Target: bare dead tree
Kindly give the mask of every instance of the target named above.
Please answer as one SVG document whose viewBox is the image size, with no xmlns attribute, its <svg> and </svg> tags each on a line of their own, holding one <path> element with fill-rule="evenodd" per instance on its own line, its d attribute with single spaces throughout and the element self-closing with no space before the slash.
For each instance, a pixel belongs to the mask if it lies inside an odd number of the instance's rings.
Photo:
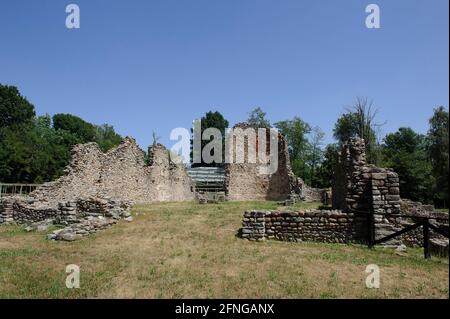
<svg viewBox="0 0 450 319">
<path fill-rule="evenodd" d="M 354 105 L 346 108 L 346 111 L 355 115 L 355 126 L 356 132 L 359 137 L 364 139 L 366 146 L 370 162 L 376 162 L 375 149 L 378 144 L 381 130 L 381 127 L 386 124 L 386 122 L 380 123 L 376 122 L 376 118 L 379 112 L 379 109 L 374 107 L 373 101 L 365 97 L 357 97 Z"/>
</svg>

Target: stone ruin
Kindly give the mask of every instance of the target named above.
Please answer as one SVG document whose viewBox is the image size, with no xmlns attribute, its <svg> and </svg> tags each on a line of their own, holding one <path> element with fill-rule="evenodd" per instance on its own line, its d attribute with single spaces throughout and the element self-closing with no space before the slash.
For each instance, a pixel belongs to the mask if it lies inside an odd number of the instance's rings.
<svg viewBox="0 0 450 319">
<path fill-rule="evenodd" d="M 194 198 L 194 192 L 192 183 L 183 165 L 177 164 L 171 160 L 168 150 L 162 144 L 155 144 L 149 148 L 149 165 L 145 163 L 144 152 L 139 148 L 134 139 L 127 137 L 120 145 L 105 153 L 101 151 L 96 143 L 91 143 L 76 145 L 73 150 L 71 162 L 66 170 L 66 174 L 55 181 L 44 184 L 33 192 L 31 196 L 42 202 L 48 202 L 53 205 L 61 201 L 71 200 L 78 197 L 90 197 L 111 198 L 118 200 L 129 201 L 133 203 L 145 203 L 159 201 L 177 201 L 190 200 Z"/>
<path fill-rule="evenodd" d="M 248 211 L 244 213 L 241 234 L 242 238 L 258 241 L 268 239 L 295 241 L 311 240 L 323 242 L 356 243 L 366 243 L 368 231 L 368 213 L 373 214 L 375 239 L 379 239 L 415 223 L 417 218 L 424 217 L 439 217 L 439 219 L 429 221 L 437 226 L 449 226 L 448 214 L 435 212 L 433 207 L 400 199 L 398 174 L 391 170 L 370 165 L 366 161 L 364 140 L 357 138 L 351 138 L 342 148 L 338 165 L 335 169 L 332 190 L 332 210 L 318 209 L 310 209 L 297 212 L 262 211 Z M 421 246 L 423 242 L 423 235 L 420 228 L 400 236 L 398 240 L 392 240 L 386 244 L 390 245 L 398 245 Z M 441 254 L 448 255 L 448 239 L 432 231 L 430 239 L 431 248 Z"/>
<path fill-rule="evenodd" d="M 295 241 L 308 240 L 345 243 L 352 242 L 364 242 L 367 237 L 367 214 L 360 214 L 364 212 L 375 213 L 375 238 L 383 237 L 414 223 L 414 216 L 435 216 L 432 207 L 400 199 L 398 174 L 391 170 L 370 165 L 366 162 L 364 140 L 356 138 L 350 139 L 342 148 L 338 165 L 335 169 L 331 191 L 310 188 L 292 173 L 287 143 L 283 135 L 278 136 L 278 170 L 272 175 L 261 175 L 258 171 L 258 164 L 246 162 L 248 150 L 248 142 L 244 140 L 246 153 L 244 163 L 232 163 L 224 165 L 226 200 L 285 200 L 285 204 L 292 204 L 299 200 L 311 200 L 318 201 L 323 198 L 332 202 L 332 210 L 315 209 L 298 212 L 269 212 L 255 211 L 245 212 L 243 222 L 242 237 L 251 240 L 275 239 Z M 39 187 L 28 196 L 3 197 L 0 201 L 0 223 L 14 223 L 27 225 L 26 230 L 45 230 L 51 223 L 66 227 L 48 234 L 48 238 L 56 240 L 74 240 L 111 226 L 121 219 L 132 221 L 130 210 L 131 204 L 164 201 L 187 201 L 196 199 L 195 186 L 183 165 L 175 163 L 166 148 L 158 143 L 149 148 L 149 159 L 147 165 L 143 152 L 132 138 L 125 138 L 121 144 L 106 153 L 101 152 L 96 143 L 77 145 L 73 148 L 71 161 L 62 177 Z M 410 245 L 421 245 L 422 233 L 417 229 L 400 237 L 400 241 Z M 432 244 L 448 250 L 448 239 L 432 232 Z M 257 129 L 242 122 L 236 127 Z M 399 217 L 400 213 L 409 213 L 413 218 Z M 446 220 L 437 222 L 448 226 L 448 214 Z"/>
<path fill-rule="evenodd" d="M 56 180 L 43 184 L 28 196 L 3 197 L 0 202 L 0 223 L 13 223 L 30 225 L 26 228 L 43 230 L 52 223 L 67 227 L 48 235 L 50 239 L 73 240 L 109 226 L 121 219 L 132 220 L 129 210 L 132 204 L 166 201 L 187 201 L 196 199 L 202 202 L 211 202 L 206 196 L 195 192 L 195 186 L 184 165 L 175 163 L 171 158 L 167 149 L 162 144 L 155 144 L 149 148 L 148 164 L 145 163 L 144 152 L 139 148 L 134 139 L 126 137 L 121 144 L 105 153 L 101 151 L 96 143 L 81 144 L 74 146 L 70 163 L 65 170 L 65 174 Z M 291 204 L 298 200 L 320 200 L 320 191 L 306 186 L 300 178 L 295 177 L 290 167 L 289 154 L 286 141 L 280 133 L 278 143 L 278 169 L 273 175 L 259 175 L 257 164 L 247 163 L 226 165 L 224 171 L 224 186 L 225 192 L 217 195 L 213 202 L 227 200 L 251 200 L 282 199 Z M 235 127 L 256 129 L 242 122 Z M 245 147 L 249 146 L 246 140 Z"/>
<path fill-rule="evenodd" d="M 128 221 L 132 220 L 129 210 L 132 204 L 162 201 L 181 201 L 194 199 L 194 187 L 183 165 L 175 163 L 171 158 L 169 153 L 163 145 L 155 144 L 149 150 L 149 164 L 145 163 L 144 153 L 137 145 L 134 139 L 126 137 L 120 145 L 105 153 L 101 151 L 96 143 L 90 143 L 77 145 L 73 148 L 71 161 L 65 171 L 65 175 L 52 182 L 47 183 L 39 187 L 27 197 L 20 196 L 4 197 L 0 202 L 0 223 L 7 223 L 28 224 L 30 229 L 44 229 L 46 225 L 53 223 L 67 226 L 49 235 L 49 239 L 73 240 L 110 226 L 122 218 Z"/>
<path fill-rule="evenodd" d="M 400 200 L 399 179 L 398 174 L 391 169 L 379 168 L 373 165 L 369 165 L 366 160 L 365 147 L 364 140 L 359 138 L 351 138 L 348 142 L 343 145 L 339 160 L 339 164 L 335 169 L 332 187 L 332 202 L 333 208 L 345 210 L 362 211 L 369 211 L 377 213 L 384 213 L 388 214 L 400 212 Z"/>
<path fill-rule="evenodd" d="M 249 147 L 248 138 L 244 136 L 244 163 L 236 163 L 235 160 L 231 163 L 225 164 L 225 187 L 228 200 L 285 200 L 289 205 L 301 200 L 314 201 L 320 201 L 322 196 L 322 190 L 311 188 L 306 185 L 301 178 L 295 176 L 291 168 L 287 141 L 282 134 L 278 134 L 278 166 L 276 172 L 272 174 L 259 174 L 258 154 L 256 158 L 256 163 L 249 163 L 248 154 L 250 152 L 258 153 L 258 128 L 247 123 L 239 123 L 234 126 L 234 128 L 248 129 L 253 130 L 256 138 L 256 143 Z M 270 149 L 270 132 L 267 128 L 266 144 L 266 155 L 269 155 Z M 234 160 L 236 155 L 234 148 L 231 153 Z"/>
</svg>

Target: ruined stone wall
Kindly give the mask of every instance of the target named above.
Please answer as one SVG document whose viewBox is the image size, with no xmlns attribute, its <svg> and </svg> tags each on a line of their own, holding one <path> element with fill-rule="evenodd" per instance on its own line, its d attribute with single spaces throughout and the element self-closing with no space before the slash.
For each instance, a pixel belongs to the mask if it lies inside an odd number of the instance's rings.
<svg viewBox="0 0 450 319">
<path fill-rule="evenodd" d="M 48 234 L 47 238 L 53 240 L 64 240 L 69 241 L 76 240 L 103 229 L 110 227 L 116 223 L 121 219 L 128 221 L 133 221 L 130 212 L 131 204 L 127 202 L 109 199 L 97 198 L 80 198 L 73 200 L 58 203 L 57 208 L 49 206 L 42 202 L 31 197 L 19 196 L 10 196 L 1 200 L 2 212 L 2 219 L 0 223 L 25 225 L 25 231 L 47 231 L 49 226 L 52 224 L 65 227 Z"/>
<path fill-rule="evenodd" d="M 256 211 L 248 211 L 244 213 L 243 222 L 243 226 L 241 236 L 245 239 L 258 241 L 268 239 L 274 239 L 286 241 L 314 241 L 336 243 L 347 243 L 355 241 L 355 226 L 354 215 L 351 213 L 344 213 L 338 210 L 306 210 L 298 212 Z"/>
<path fill-rule="evenodd" d="M 194 199 L 194 188 L 192 180 L 187 174 L 185 167 L 182 165 L 176 164 L 172 161 L 166 148 L 160 144 L 152 146 L 149 150 L 149 165 L 147 169 L 147 174 L 152 190 L 149 197 L 151 201 L 181 201 Z"/>
<path fill-rule="evenodd" d="M 305 201 L 312 202 L 324 202 L 324 197 L 327 190 L 325 189 L 314 188 L 309 186 L 305 184 L 303 184 L 302 194 Z"/>
<path fill-rule="evenodd" d="M 31 197 L 21 196 L 13 196 L 6 198 L 2 198 L 1 204 L 6 209 L 2 210 L 7 217 L 2 221 L 6 224 L 22 224 L 27 225 L 44 221 L 48 221 L 60 225 L 66 225 L 79 222 L 83 219 L 89 216 L 100 216 L 118 219 L 123 216 L 123 213 L 128 211 L 131 206 L 129 202 L 117 200 L 90 197 L 86 198 L 81 197 L 74 200 L 59 202 L 56 207 L 49 206 Z"/>
<path fill-rule="evenodd" d="M 244 239 L 259 241 L 269 239 L 298 242 L 305 241 L 311 241 L 335 243 L 358 243 L 367 244 L 367 216 L 359 213 L 343 212 L 339 210 L 328 210 L 313 209 L 295 212 L 263 211 L 246 211 L 243 216 L 243 221 L 240 235 Z M 375 225 L 379 227 L 376 233 L 376 239 L 402 229 L 417 222 L 417 218 L 407 218 L 394 214 L 384 215 Z M 408 232 L 393 240 L 389 241 L 386 245 L 397 245 L 404 244 L 408 246 L 419 247 L 423 246 L 423 232 L 421 227 L 415 230 Z M 433 252 L 440 255 L 448 255 L 449 240 L 436 232 L 430 231 L 430 247 Z M 424 213 L 416 216 L 430 216 L 439 217 L 439 220 L 429 220 L 436 226 L 448 226 L 448 216 L 440 213 Z"/>
<path fill-rule="evenodd" d="M 357 138 L 351 138 L 342 148 L 339 162 L 335 170 L 332 191 L 332 200 L 333 208 L 352 213 L 361 212 L 372 214 L 375 224 L 375 239 L 379 239 L 391 234 L 417 222 L 419 217 L 436 217 L 433 207 L 400 200 L 399 175 L 390 169 L 377 167 L 367 164 L 366 160 L 364 140 Z M 422 228 L 418 228 L 386 243 L 389 244 L 398 244 L 403 243 L 413 246 L 423 245 L 423 239 Z M 362 222 L 358 223 L 361 227 L 358 231 L 359 234 L 367 234 L 367 221 L 364 223 L 364 215 L 362 214 L 354 217 Z M 431 232 L 432 243 L 442 242 L 442 246 L 448 245 L 448 241 L 442 236 Z M 436 224 L 448 225 L 448 218 L 443 221 L 430 220 Z M 363 235 L 360 240 L 365 241 Z M 404 217 L 408 215 L 413 217 Z"/>
<path fill-rule="evenodd" d="M 89 143 L 76 145 L 72 148 L 71 160 L 70 164 L 66 167 L 64 175 L 54 181 L 43 184 L 32 193 L 32 197 L 55 208 L 59 201 L 71 200 L 75 197 L 87 197 L 95 194 L 96 188 L 94 187 L 100 179 L 100 170 L 103 164 L 103 159 L 105 156 L 101 151 L 96 143 Z"/>
<path fill-rule="evenodd" d="M 379 213 L 398 213 L 400 209 L 399 181 L 398 174 L 390 169 L 380 168 L 367 164 L 365 150 L 364 140 L 359 138 L 351 138 L 342 148 L 338 165 L 335 169 L 332 187 L 332 204 L 334 209 L 351 210 L 355 210 Z"/>
<path fill-rule="evenodd" d="M 72 160 L 66 171 L 65 175 L 53 182 L 47 183 L 35 190 L 30 196 L 51 206 L 55 207 L 59 202 L 71 200 L 81 197 L 90 197 L 110 198 L 138 203 L 144 203 L 158 201 L 177 201 L 194 199 L 193 185 L 191 180 L 182 164 L 177 164 L 170 160 L 169 153 L 162 144 L 157 144 L 150 148 L 149 153 L 151 164 L 147 166 L 144 159 L 144 153 L 131 138 L 126 138 L 121 144 L 106 153 L 102 153 L 96 143 L 91 143 L 75 146 L 72 153 Z"/>
<path fill-rule="evenodd" d="M 238 163 L 234 162 L 225 165 L 225 183 L 228 200 L 275 200 L 286 199 L 290 193 L 299 193 L 301 186 L 294 175 L 291 169 L 288 150 L 287 143 L 283 136 L 279 133 L 278 144 L 278 168 L 275 173 L 270 175 L 259 173 L 259 163 L 249 163 L 248 158 L 248 152 L 257 152 L 254 147 L 249 147 L 246 139 L 244 143 L 245 150 L 244 163 Z M 255 131 L 256 140 L 258 140 L 258 133 L 257 128 L 241 122 L 234 127 L 245 129 L 249 128 Z M 267 139 L 266 153 L 269 154 L 270 148 L 270 133 L 267 129 Z M 233 158 L 235 158 L 235 152 L 233 152 Z"/>
</svg>

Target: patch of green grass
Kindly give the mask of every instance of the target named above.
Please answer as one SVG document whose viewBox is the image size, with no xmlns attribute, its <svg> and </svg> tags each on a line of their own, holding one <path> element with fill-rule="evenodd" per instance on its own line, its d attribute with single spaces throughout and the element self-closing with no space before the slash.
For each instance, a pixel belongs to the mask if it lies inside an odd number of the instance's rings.
<svg viewBox="0 0 450 319">
<path fill-rule="evenodd" d="M 408 249 L 401 257 L 392 250 L 379 247 L 370 250 L 365 246 L 306 242 L 296 243 L 276 241 L 250 242 L 236 237 L 236 232 L 241 226 L 243 212 L 247 210 L 295 210 L 319 207 L 317 203 L 302 203 L 285 207 L 274 201 L 256 202 L 228 202 L 216 204 L 200 205 L 194 202 L 176 203 L 156 203 L 149 205 L 136 205 L 132 212 L 135 220 L 131 223 L 121 222 L 114 226 L 82 240 L 73 242 L 55 242 L 46 240 L 45 233 L 32 232 L 28 233 L 16 226 L 0 226 L 0 298 L 100 298 L 104 297 L 141 298 L 335 298 L 339 297 L 358 298 L 402 298 L 409 297 L 448 298 L 448 259 L 434 257 L 430 260 L 425 260 L 421 249 Z M 366 265 L 374 263 L 380 266 L 381 273 L 381 289 L 366 289 L 364 282 Z M 65 285 L 65 267 L 69 264 L 78 264 L 81 271 L 81 289 L 67 289 Z"/>
</svg>

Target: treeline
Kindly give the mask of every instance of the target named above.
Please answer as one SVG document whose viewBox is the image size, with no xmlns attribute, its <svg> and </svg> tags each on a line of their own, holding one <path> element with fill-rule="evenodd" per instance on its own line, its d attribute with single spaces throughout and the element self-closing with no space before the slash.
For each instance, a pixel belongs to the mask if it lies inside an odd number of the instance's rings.
<svg viewBox="0 0 450 319">
<path fill-rule="evenodd" d="M 379 139 L 380 129 L 384 123 L 375 122 L 378 111 L 367 99 L 357 98 L 355 103 L 352 107 L 345 109 L 344 113 L 337 119 L 333 131 L 333 136 L 336 142 L 328 145 L 324 143 L 325 134 L 319 127 L 311 125 L 297 116 L 287 120 L 271 123 L 262 109 L 258 107 L 250 112 L 247 122 L 258 127 L 275 127 L 284 135 L 288 142 L 292 169 L 295 174 L 300 177 L 309 185 L 320 188 L 331 187 L 334 167 L 338 159 L 340 147 L 351 137 L 360 137 L 365 139 L 367 158 L 368 162 L 377 166 L 393 168 L 399 175 L 400 181 L 401 197 L 432 204 L 438 207 L 448 207 L 449 195 L 448 183 L 449 171 L 449 113 L 443 106 L 437 107 L 429 120 L 429 129 L 426 135 L 420 134 L 408 127 L 401 127 L 396 132 L 387 134 L 383 139 Z M 202 123 L 202 131 L 209 127 L 215 127 L 224 130 L 228 125 L 228 121 L 218 111 L 206 113 L 201 119 Z"/>
<path fill-rule="evenodd" d="M 401 127 L 396 132 L 387 134 L 383 139 L 379 138 L 382 123 L 376 122 L 377 111 L 367 99 L 357 98 L 355 104 L 349 108 L 337 119 L 333 131 L 334 143 L 325 145 L 324 140 L 325 134 L 319 127 L 311 125 L 297 116 L 287 120 L 271 123 L 263 110 L 259 107 L 250 112 L 247 122 L 260 127 L 275 127 L 287 138 L 293 172 L 308 184 L 314 187 L 325 188 L 331 186 L 333 171 L 341 145 L 351 137 L 358 136 L 365 139 L 368 162 L 379 166 L 393 168 L 400 176 L 401 197 L 425 203 L 433 203 L 438 207 L 448 207 L 449 197 L 448 179 L 449 175 L 449 111 L 441 106 L 436 108 L 430 116 L 428 134 L 420 134 L 408 127 Z M 70 152 L 73 145 L 80 143 L 97 142 L 102 150 L 106 151 L 121 142 L 122 138 L 114 130 L 112 126 L 105 124 L 100 126 L 89 123 L 74 115 L 63 114 L 36 116 L 34 106 L 12 86 L 0 85 L 0 182 L 9 183 L 39 183 L 52 180 L 60 176 L 70 159 Z M 202 119 L 202 131 L 209 127 L 219 128 L 223 133 L 230 123 L 219 112 L 207 112 Z M 154 143 L 158 138 L 154 135 Z"/>
<path fill-rule="evenodd" d="M 40 183 L 53 180 L 63 174 L 64 169 L 70 160 L 70 152 L 73 146 L 78 143 L 97 142 L 102 150 L 106 151 L 121 142 L 122 138 L 115 132 L 113 127 L 106 124 L 98 126 L 87 122 L 76 116 L 68 114 L 55 114 L 52 118 L 48 115 L 36 116 L 35 108 L 27 99 L 22 96 L 15 86 L 0 85 L 0 182 L 7 183 Z"/>
</svg>

